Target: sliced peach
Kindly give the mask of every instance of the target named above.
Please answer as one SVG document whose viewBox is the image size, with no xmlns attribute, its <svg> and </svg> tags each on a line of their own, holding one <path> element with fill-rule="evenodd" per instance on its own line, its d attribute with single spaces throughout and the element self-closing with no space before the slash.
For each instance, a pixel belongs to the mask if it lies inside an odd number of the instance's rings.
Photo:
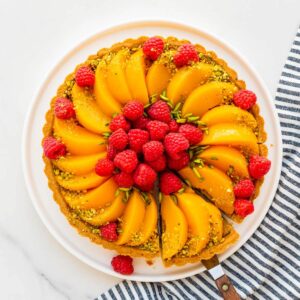
<svg viewBox="0 0 300 300">
<path fill-rule="evenodd" d="M 62 177 L 61 175 L 56 176 L 56 179 L 59 185 L 66 189 L 76 191 L 85 190 L 97 187 L 98 186 L 108 179 L 106 177 L 102 177 L 98 175 L 94 172 L 91 172 L 91 173 L 83 175 L 79 175 L 71 176 L 70 178 L 66 177 Z"/>
<path fill-rule="evenodd" d="M 205 248 L 209 241 L 210 227 L 210 216 L 208 211 L 202 198 L 195 194 L 187 193 L 177 194 L 179 208 L 183 211 L 187 221 L 190 234 L 190 239 L 188 242 L 189 250 L 189 255 L 194 255 L 198 253 Z"/>
<path fill-rule="evenodd" d="M 175 255 L 182 249 L 185 244 L 187 240 L 188 234 L 188 226 L 187 221 L 185 216 L 179 207 L 175 203 L 170 196 L 164 196 L 161 205 L 161 215 L 163 223 L 162 246 L 162 259 L 168 259 Z"/>
<path fill-rule="evenodd" d="M 119 102 L 115 99 L 109 90 L 107 84 L 107 68 L 104 61 L 100 62 L 96 70 L 95 74 L 95 78 L 94 91 L 96 100 L 101 111 L 109 117 L 111 117 L 116 113 L 120 113 L 121 111 L 121 106 Z"/>
<path fill-rule="evenodd" d="M 244 124 L 251 128 L 251 129 L 255 129 L 257 127 L 257 123 L 253 115 L 247 111 L 235 106 L 231 105 L 223 105 L 214 108 L 205 113 L 202 118 L 201 121 L 205 123 L 209 126 L 219 123 L 237 123 Z"/>
<path fill-rule="evenodd" d="M 183 106 L 182 111 L 183 115 L 188 113 L 192 113 L 192 114 L 200 117 L 204 114 L 210 109 L 222 103 L 224 99 L 232 99 L 233 93 L 238 90 L 236 86 L 230 83 L 222 82 L 209 82 L 193 90 L 187 98 Z"/>
<path fill-rule="evenodd" d="M 118 51 L 112 59 L 108 66 L 107 71 L 108 69 L 107 76 L 107 83 L 110 91 L 114 98 L 124 104 L 133 98 L 132 97 L 126 78 L 125 70 L 128 58 L 129 58 L 129 49 L 123 49 Z"/>
<path fill-rule="evenodd" d="M 148 104 L 148 90 L 147 90 L 145 74 L 146 74 L 145 60 L 144 56 L 143 51 L 144 50 L 140 49 L 133 54 L 132 54 L 127 63 L 126 70 L 126 78 L 131 94 L 134 99 L 138 100 L 144 104 Z"/>
<path fill-rule="evenodd" d="M 132 246 L 137 246 L 142 244 L 146 242 L 157 228 L 157 222 L 158 214 L 156 202 L 154 198 L 149 194 L 148 193 L 149 200 L 150 198 L 150 203 L 146 206 L 146 210 L 143 222 L 141 227 L 137 233 L 133 238 L 128 244 Z"/>
<path fill-rule="evenodd" d="M 88 89 L 82 88 L 75 84 L 72 89 L 72 98 L 74 105 L 77 119 L 82 126 L 91 131 L 99 134 L 109 130 L 106 125 L 110 120 L 100 109 L 96 101 L 95 101 L 93 93 Z"/>
<path fill-rule="evenodd" d="M 93 154 L 98 153 L 105 150 L 105 140 L 102 136 L 92 133 L 81 127 L 75 124 L 73 120 L 62 120 L 55 117 L 54 124 L 54 131 L 57 136 L 61 138 L 63 142 L 66 146 L 68 150 L 71 154 L 80 155 Z"/>
<path fill-rule="evenodd" d="M 184 178 L 188 180 L 193 187 L 202 190 L 210 197 L 212 202 L 214 202 L 216 206 L 229 215 L 233 214 L 234 209 L 233 204 L 235 199 L 233 191 L 233 185 L 230 179 L 225 173 L 221 171 L 216 168 L 210 168 L 206 166 L 201 168 L 196 166 L 196 171 L 199 175 L 199 178 L 191 168 L 187 167 L 179 171 L 180 175 Z"/>
<path fill-rule="evenodd" d="M 137 233 L 140 229 L 144 221 L 145 214 L 146 210 L 146 204 L 144 200 L 140 194 L 135 190 L 134 190 L 126 206 L 122 219 L 119 237 L 116 243 L 120 245 L 124 244 L 130 241 Z"/>
<path fill-rule="evenodd" d="M 169 81 L 171 77 L 171 73 L 169 69 L 162 63 L 158 62 L 156 62 L 152 64 L 147 73 L 146 80 L 147 84 L 148 92 L 150 96 L 155 95 L 160 95 L 167 87 Z"/>
<path fill-rule="evenodd" d="M 81 175 L 89 173 L 93 171 L 98 160 L 106 157 L 106 151 L 105 153 L 104 151 L 99 153 L 90 155 L 78 156 L 73 156 L 73 155 L 62 157 L 56 160 L 52 160 L 52 163 L 62 171 L 71 173 L 75 175 Z"/>
<path fill-rule="evenodd" d="M 194 89 L 200 85 L 204 84 L 211 75 L 213 70 L 213 66 L 208 64 L 200 63 L 191 66 L 182 68 L 178 70 L 176 74 L 172 78 L 167 88 L 167 97 L 174 103 L 181 101 L 186 99 L 186 98 Z"/>
<path fill-rule="evenodd" d="M 229 171 L 232 166 L 233 170 L 233 174 L 243 178 L 249 177 L 248 168 L 248 164 L 246 159 L 241 153 L 241 152 L 236 149 L 230 147 L 222 146 L 212 146 L 200 153 L 198 157 L 204 160 L 207 164 L 212 165 L 225 172 Z"/>
<path fill-rule="evenodd" d="M 200 144 L 203 145 L 227 145 L 235 147 L 242 147 L 245 151 L 256 154 L 260 151 L 259 150 L 256 137 L 252 130 L 245 126 L 234 124 L 236 123 L 219 123 L 221 124 L 216 124 L 209 127 L 208 134 L 204 134 L 204 137 Z"/>
</svg>

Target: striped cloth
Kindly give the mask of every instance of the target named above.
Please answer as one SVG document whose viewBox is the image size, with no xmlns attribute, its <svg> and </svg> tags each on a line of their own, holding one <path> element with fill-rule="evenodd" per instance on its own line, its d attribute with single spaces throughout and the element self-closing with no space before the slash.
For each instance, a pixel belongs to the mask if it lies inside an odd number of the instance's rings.
<svg viewBox="0 0 300 300">
<path fill-rule="evenodd" d="M 279 86 L 276 94 L 275 103 L 279 115 L 283 138 L 283 166 L 279 186 L 271 208 L 259 228 L 243 247 L 222 264 L 241 297 L 249 299 L 300 299 L 300 261 L 299 257 L 300 223 L 299 217 L 300 205 L 300 112 L 300 28 L 299 28 L 279 81 Z M 188 278 L 172 282 L 150 283 L 124 281 L 114 287 L 98 297 L 97 299 L 148 299 L 152 300 L 163 299 L 221 299 L 214 282 L 206 271 L 205 272 Z"/>
</svg>

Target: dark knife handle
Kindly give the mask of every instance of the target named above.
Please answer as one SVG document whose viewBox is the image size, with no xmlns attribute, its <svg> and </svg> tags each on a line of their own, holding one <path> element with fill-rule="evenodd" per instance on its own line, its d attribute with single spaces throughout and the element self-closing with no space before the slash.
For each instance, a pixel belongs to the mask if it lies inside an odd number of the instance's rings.
<svg viewBox="0 0 300 300">
<path fill-rule="evenodd" d="M 216 284 L 220 292 L 225 300 L 239 300 L 241 299 L 230 280 L 226 275 L 224 275 L 217 279 L 216 280 Z"/>
</svg>

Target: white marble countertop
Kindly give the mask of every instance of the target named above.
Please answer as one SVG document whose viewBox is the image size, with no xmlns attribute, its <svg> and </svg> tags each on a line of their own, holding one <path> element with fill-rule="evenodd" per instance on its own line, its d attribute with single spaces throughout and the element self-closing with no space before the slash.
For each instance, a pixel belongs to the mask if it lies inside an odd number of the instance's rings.
<svg viewBox="0 0 300 300">
<path fill-rule="evenodd" d="M 93 299 L 103 291 L 114 285 L 118 280 L 94 270 L 80 262 L 59 245 L 48 232 L 34 210 L 26 190 L 21 169 L 21 140 L 23 124 L 27 109 L 35 92 L 42 82 L 48 72 L 65 53 L 79 42 L 91 34 L 113 25 L 134 20 L 153 19 L 165 19 L 181 22 L 208 30 L 231 43 L 249 60 L 262 76 L 271 92 L 274 96 L 279 75 L 299 23 L 300 0 L 243 0 L 229 0 L 225 1 L 207 0 L 164 1 L 160 0 L 135 1 L 89 0 L 55 0 L 51 1 L 35 0 L 22 1 L 14 0 L 0 0 L 0 34 L 1 38 L 0 51 L 0 152 L 1 164 L 0 173 L 1 195 L 0 224 L 0 299 Z"/>
</svg>

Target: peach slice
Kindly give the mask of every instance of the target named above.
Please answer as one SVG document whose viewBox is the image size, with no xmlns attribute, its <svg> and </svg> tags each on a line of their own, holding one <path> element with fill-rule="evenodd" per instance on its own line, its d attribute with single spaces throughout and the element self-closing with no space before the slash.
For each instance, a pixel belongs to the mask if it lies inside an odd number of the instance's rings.
<svg viewBox="0 0 300 300">
<path fill-rule="evenodd" d="M 110 120 L 100 109 L 96 101 L 95 101 L 93 93 L 88 89 L 82 88 L 75 84 L 72 89 L 72 98 L 74 105 L 77 119 L 82 126 L 91 131 L 99 134 L 109 130 L 107 124 Z"/>
<path fill-rule="evenodd" d="M 147 73 L 146 80 L 147 84 L 148 92 L 150 96 L 155 95 L 160 95 L 167 87 L 169 81 L 171 77 L 171 73 L 169 69 L 162 63 L 158 62 L 156 62 L 152 64 Z"/>
<path fill-rule="evenodd" d="M 116 113 L 120 113 L 121 111 L 121 106 L 119 102 L 114 98 L 108 88 L 106 79 L 107 77 L 107 68 L 104 61 L 100 62 L 96 70 L 95 74 L 95 78 L 94 91 L 96 100 L 101 111 L 108 116 L 111 117 Z"/>
<path fill-rule="evenodd" d="M 133 99 L 136 99 L 140 101 L 144 104 L 148 104 L 148 90 L 147 90 L 145 74 L 146 74 L 145 60 L 144 56 L 143 51 L 144 50 L 140 49 L 133 54 L 132 54 L 127 63 L 126 70 L 126 79 Z"/>
<path fill-rule="evenodd" d="M 55 117 L 54 124 L 54 131 L 57 136 L 61 138 L 63 142 L 66 146 L 68 150 L 71 154 L 80 155 L 93 154 L 98 153 L 106 149 L 105 143 L 105 139 L 101 136 L 90 132 L 74 123 L 74 120 L 62 120 Z"/>
<path fill-rule="evenodd" d="M 143 222 L 141 227 L 137 233 L 133 238 L 128 244 L 131 246 L 137 246 L 142 244 L 146 242 L 150 237 L 156 229 L 157 225 L 158 214 L 156 202 L 154 198 L 149 194 L 148 193 L 149 200 L 150 198 L 150 203 L 146 206 L 146 210 Z"/>
<path fill-rule="evenodd" d="M 233 170 L 233 174 L 243 178 L 249 178 L 248 168 L 248 164 L 246 159 L 241 153 L 241 152 L 236 149 L 230 147 L 222 146 L 212 146 L 202 152 L 197 156 L 202 159 L 207 163 L 214 166 L 226 173 L 232 166 Z"/>
<path fill-rule="evenodd" d="M 234 209 L 233 204 L 235 199 L 233 191 L 233 186 L 232 182 L 228 176 L 223 172 L 215 168 L 210 168 L 206 166 L 201 168 L 196 166 L 196 171 L 199 175 L 199 178 L 191 168 L 187 167 L 179 171 L 180 175 L 184 178 L 188 180 L 193 187 L 202 190 L 210 197 L 211 201 L 215 203 L 215 205 L 227 214 L 230 215 L 233 213 Z"/>
<path fill-rule="evenodd" d="M 190 239 L 188 242 L 189 249 L 188 252 L 190 256 L 192 256 L 198 253 L 205 248 L 209 241 L 210 227 L 210 216 L 208 211 L 204 203 L 202 202 L 206 202 L 202 198 L 195 194 L 185 193 L 177 194 L 179 208 L 181 209 L 185 216 L 187 221 L 190 234 Z"/>
<path fill-rule="evenodd" d="M 140 229 L 144 221 L 145 214 L 146 210 L 146 205 L 144 200 L 140 194 L 135 190 L 134 190 L 127 204 L 123 216 L 120 218 L 122 219 L 119 238 L 116 243 L 120 245 L 124 244 L 130 241 L 137 233 Z"/>
<path fill-rule="evenodd" d="M 112 59 L 108 66 L 107 79 L 107 83 L 110 91 L 115 99 L 124 104 L 131 100 L 132 98 L 126 78 L 125 70 L 128 58 L 129 58 L 129 49 L 123 49 L 118 51 Z"/>
<path fill-rule="evenodd" d="M 56 176 L 56 179 L 59 185 L 66 189 L 76 191 L 85 190 L 97 187 L 98 186 L 104 182 L 108 178 L 99 176 L 94 172 L 91 172 L 91 173 L 83 175 L 71 176 L 69 179 L 68 177 L 64 178 L 60 175 Z"/>
<path fill-rule="evenodd" d="M 75 175 L 81 175 L 89 173 L 93 171 L 98 160 L 106 157 L 106 151 L 105 153 L 104 151 L 99 153 L 90 155 L 78 156 L 72 156 L 60 157 L 60 158 L 56 160 L 52 160 L 52 163 L 62 171 L 71 173 Z"/>
<path fill-rule="evenodd" d="M 208 64 L 201 63 L 197 63 L 197 64 L 179 69 L 176 74 L 172 78 L 167 88 L 167 97 L 175 104 L 180 101 L 184 100 L 196 87 L 205 83 L 211 75 L 213 70 L 213 66 Z"/>
<path fill-rule="evenodd" d="M 209 127 L 208 134 L 204 134 L 203 140 L 201 141 L 200 145 L 229 145 L 235 147 L 241 147 L 247 152 L 256 154 L 260 151 L 257 143 L 257 139 L 255 135 L 252 130 L 245 126 L 234 124 L 236 123 L 219 123 L 221 124 L 216 124 Z"/>
<path fill-rule="evenodd" d="M 188 234 L 188 226 L 187 221 L 185 216 L 179 207 L 175 203 L 170 196 L 164 196 L 161 203 L 161 215 L 163 223 L 162 246 L 162 259 L 168 259 L 175 255 L 182 249 L 185 244 L 187 240 Z"/>
<path fill-rule="evenodd" d="M 202 117 L 201 121 L 205 123 L 209 126 L 219 123 L 233 123 L 244 124 L 254 130 L 257 126 L 257 123 L 253 115 L 247 111 L 244 110 L 232 105 L 224 105 L 213 108 L 206 113 Z"/>
</svg>

